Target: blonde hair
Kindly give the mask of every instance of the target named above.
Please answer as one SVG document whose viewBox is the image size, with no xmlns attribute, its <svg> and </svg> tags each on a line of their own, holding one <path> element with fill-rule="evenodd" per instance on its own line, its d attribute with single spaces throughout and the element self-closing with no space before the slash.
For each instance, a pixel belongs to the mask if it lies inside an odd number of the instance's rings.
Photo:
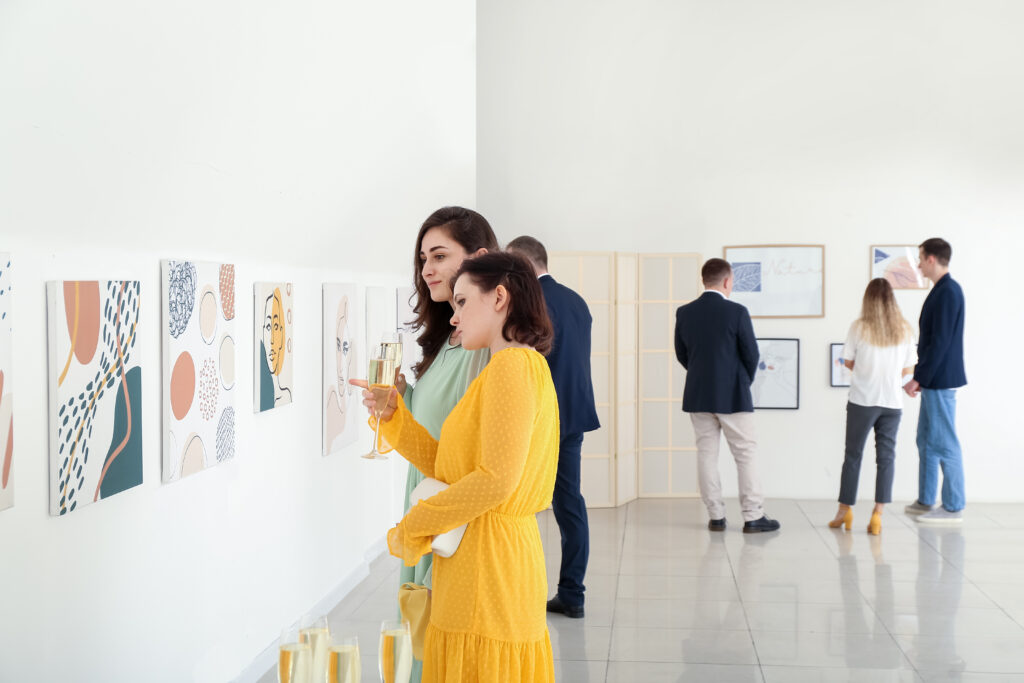
<svg viewBox="0 0 1024 683">
<path fill-rule="evenodd" d="M 881 347 L 895 346 L 911 339 L 913 335 L 913 328 L 903 316 L 895 299 L 890 283 L 883 278 L 876 278 L 871 280 L 867 286 L 863 299 L 861 316 L 857 321 L 860 334 L 868 343 Z"/>
</svg>

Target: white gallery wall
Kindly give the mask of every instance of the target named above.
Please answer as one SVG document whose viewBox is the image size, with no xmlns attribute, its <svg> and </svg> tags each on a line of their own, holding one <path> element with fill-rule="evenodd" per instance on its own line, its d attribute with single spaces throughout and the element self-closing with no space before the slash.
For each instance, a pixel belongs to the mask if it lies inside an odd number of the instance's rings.
<svg viewBox="0 0 1024 683">
<path fill-rule="evenodd" d="M 372 436 L 364 426 L 355 445 L 328 457 L 321 457 L 321 282 L 357 281 L 363 286 L 407 286 L 410 276 L 414 235 L 423 218 L 443 203 L 475 204 L 475 6 L 469 0 L 417 3 L 191 1 L 163 4 L 109 0 L 87 3 L 8 0 L 0 4 L 0 247 L 13 259 L 15 390 L 15 507 L 0 512 L 0 681 L 224 681 L 264 673 L 252 663 L 276 641 L 280 628 L 316 606 L 329 607 L 368 572 L 366 562 L 382 550 L 384 532 L 400 518 L 405 462 L 361 460 Z M 140 361 L 142 366 L 144 485 L 60 517 L 49 517 L 45 282 L 53 279 L 141 279 Z M 161 335 L 159 261 L 165 257 L 236 263 L 237 413 L 235 459 L 170 484 L 161 484 Z M 295 290 L 294 403 L 259 415 L 252 413 L 252 282 L 291 281 Z"/>
<path fill-rule="evenodd" d="M 1024 334 L 1016 256 L 1024 250 L 1024 44 L 1019 39 L 1024 7 L 1014 2 L 846 1 L 710 2 L 482 0 L 478 4 L 478 206 L 508 233 L 532 233 L 555 251 L 691 252 L 720 257 L 725 244 L 826 244 L 826 316 L 820 319 L 754 320 L 757 336 L 801 339 L 800 410 L 758 412 L 763 484 L 768 497 L 835 498 L 842 458 L 846 390 L 828 387 L 828 344 L 843 341 L 869 278 L 869 245 L 915 243 L 939 235 L 953 243 L 952 271 L 967 295 L 966 367 L 970 385 L 959 393 L 958 423 L 965 453 L 968 500 L 1021 501 L 1024 468 L 1018 431 L 1020 407 L 1013 350 Z M 896 498 L 911 499 L 916 495 L 916 401 L 907 400 L 898 446 Z M 899 293 L 905 315 L 915 323 L 925 292 Z M 869 443 L 859 496 L 869 501 L 873 492 L 873 454 Z M 736 491 L 732 465 L 723 453 L 723 480 Z"/>
</svg>

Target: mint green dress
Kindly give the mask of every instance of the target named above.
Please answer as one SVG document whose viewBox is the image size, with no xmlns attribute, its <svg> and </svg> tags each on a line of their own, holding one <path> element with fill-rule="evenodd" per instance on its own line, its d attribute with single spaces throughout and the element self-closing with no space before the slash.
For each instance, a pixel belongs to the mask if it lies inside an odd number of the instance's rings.
<svg viewBox="0 0 1024 683">
<path fill-rule="evenodd" d="M 440 439 L 441 428 L 446 418 L 464 394 L 470 384 L 483 369 L 491 357 L 488 349 L 469 351 L 446 341 L 445 345 L 429 368 L 414 385 L 408 385 L 403 397 L 415 420 L 425 428 L 434 439 Z M 432 554 L 428 553 L 413 567 L 402 566 L 400 572 L 400 585 L 409 582 L 432 587 Z M 409 511 L 409 494 L 426 477 L 410 463 L 408 470 L 406 488 L 402 510 Z M 422 662 L 415 659 L 410 682 L 419 683 L 422 673 Z"/>
</svg>

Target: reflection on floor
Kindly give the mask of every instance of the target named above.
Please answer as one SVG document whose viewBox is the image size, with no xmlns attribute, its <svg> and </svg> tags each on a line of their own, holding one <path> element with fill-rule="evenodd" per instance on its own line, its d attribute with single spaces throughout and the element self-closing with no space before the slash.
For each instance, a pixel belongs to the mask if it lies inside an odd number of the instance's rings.
<svg viewBox="0 0 1024 683">
<path fill-rule="evenodd" d="M 738 509 L 733 501 L 727 513 L 730 528 L 724 533 L 709 532 L 700 500 L 644 499 L 616 509 L 590 510 L 591 556 L 587 579 L 586 618 L 575 621 L 555 614 L 548 618 L 558 681 L 657 682 L 661 681 L 786 683 L 868 681 L 929 683 L 1024 682 L 1024 505 L 970 504 L 962 528 L 920 527 L 895 504 L 885 514 L 880 538 L 865 533 L 871 504 L 858 505 L 852 533 L 825 527 L 836 510 L 833 501 L 768 501 L 768 513 L 784 524 L 779 533 L 744 535 Z M 330 614 L 331 630 L 358 633 L 364 660 L 364 681 L 376 681 L 375 656 L 378 622 L 394 613 L 398 562 L 383 557 L 372 574 Z M 550 510 L 538 516 L 547 556 L 549 586 L 557 583 L 560 538 Z"/>
</svg>

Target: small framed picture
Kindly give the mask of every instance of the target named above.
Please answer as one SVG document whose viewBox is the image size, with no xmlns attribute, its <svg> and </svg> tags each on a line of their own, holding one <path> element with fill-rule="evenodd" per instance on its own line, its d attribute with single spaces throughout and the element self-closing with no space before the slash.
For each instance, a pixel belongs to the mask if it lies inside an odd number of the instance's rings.
<svg viewBox="0 0 1024 683">
<path fill-rule="evenodd" d="M 798 339 L 780 338 L 757 338 L 760 357 L 751 389 L 755 409 L 799 409 L 799 370 L 800 356 Z"/>
<path fill-rule="evenodd" d="M 842 356 L 844 343 L 830 343 L 830 385 L 833 387 L 849 387 L 851 383 L 851 372 L 845 365 Z"/>
<path fill-rule="evenodd" d="M 885 278 L 894 289 L 929 289 L 931 284 L 922 274 L 919 269 L 919 250 L 917 246 L 911 245 L 871 245 L 871 253 L 870 268 L 871 278 Z"/>
</svg>

